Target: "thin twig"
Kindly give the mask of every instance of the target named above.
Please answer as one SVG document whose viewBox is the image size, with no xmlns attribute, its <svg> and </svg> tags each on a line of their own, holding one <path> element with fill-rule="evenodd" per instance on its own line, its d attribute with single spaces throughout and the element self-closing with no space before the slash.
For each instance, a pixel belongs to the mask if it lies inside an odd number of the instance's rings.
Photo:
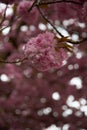
<svg viewBox="0 0 87 130">
<path fill-rule="evenodd" d="M 57 1 L 45 2 L 40 2 L 39 5 L 46 5 L 50 4 L 63 3 L 70 3 L 80 5 L 82 5 L 82 2 L 78 2 L 69 0 L 57 0 Z"/>
<path fill-rule="evenodd" d="M 39 12 L 43 18 L 45 20 L 49 23 L 58 34 L 62 37 L 64 37 L 56 28 L 50 21 L 49 19 L 48 21 L 48 19 L 41 10 L 38 4 L 37 7 L 37 8 Z"/>
<path fill-rule="evenodd" d="M 72 44 L 79 44 L 84 42 L 87 41 L 87 37 L 85 38 L 81 39 L 83 40 L 78 41 L 74 41 L 70 39 L 69 39 L 66 41 Z"/>
<path fill-rule="evenodd" d="M 38 2 L 37 1 L 39 0 L 35 0 L 34 2 L 28 10 L 29 13 L 32 9 Z"/>
<path fill-rule="evenodd" d="M 4 63 L 11 64 L 17 63 L 21 63 L 29 58 L 25 57 L 24 58 L 13 61 L 9 61 L 0 59 L 0 63 Z"/>
</svg>

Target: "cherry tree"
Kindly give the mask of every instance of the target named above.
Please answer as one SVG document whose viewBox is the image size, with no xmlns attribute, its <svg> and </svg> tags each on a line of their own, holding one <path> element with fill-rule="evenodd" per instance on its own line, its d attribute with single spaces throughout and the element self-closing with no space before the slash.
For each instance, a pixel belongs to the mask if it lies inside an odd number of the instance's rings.
<svg viewBox="0 0 87 130">
<path fill-rule="evenodd" d="M 0 0 L 0 129 L 3 130 L 87 130 L 87 66 L 87 9 L 87 0 Z"/>
</svg>

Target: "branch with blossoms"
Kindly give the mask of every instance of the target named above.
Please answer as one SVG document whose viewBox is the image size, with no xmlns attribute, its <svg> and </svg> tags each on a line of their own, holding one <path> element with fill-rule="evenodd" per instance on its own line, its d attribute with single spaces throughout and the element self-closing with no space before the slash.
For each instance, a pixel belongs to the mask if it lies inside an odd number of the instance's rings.
<svg viewBox="0 0 87 130">
<path fill-rule="evenodd" d="M 48 1 L 50 2 L 46 1 L 46 2 L 42 0 L 40 1 L 36 0 L 33 2 L 24 1 L 24 5 L 21 1 L 19 4 L 21 4 L 17 7 L 19 7 L 17 11 L 19 12 L 19 16 L 15 17 L 13 14 L 13 19 L 11 18 L 9 25 L 6 26 L 0 30 L 1 32 L 8 27 L 14 25 L 14 22 L 17 20 L 19 20 L 19 25 L 17 26 L 18 32 L 20 29 L 20 19 L 22 18 L 26 20 L 26 22 L 28 22 L 25 16 L 31 15 L 35 7 L 38 10 L 39 14 L 46 22 L 46 23 L 50 24 L 53 29 L 53 32 L 46 31 L 48 32 L 41 34 L 40 34 L 36 37 L 35 38 L 31 38 L 27 44 L 25 46 L 24 52 L 25 56 L 24 58 L 15 60 L 15 61 L 0 60 L 0 63 L 10 63 L 8 64 L 20 63 L 24 62 L 24 61 L 29 59 L 29 60 L 34 67 L 37 64 L 40 64 L 38 65 L 37 66 L 37 68 L 40 68 L 40 65 L 43 66 L 38 70 L 47 70 L 52 67 L 54 68 L 58 68 L 63 65 L 64 57 L 66 61 L 67 57 L 68 59 L 68 54 L 67 56 L 68 51 L 71 52 L 73 52 L 73 45 L 78 44 L 79 44 L 86 41 L 87 39 L 87 38 L 81 39 L 83 40 L 75 41 L 74 41 L 68 37 L 66 37 L 59 31 L 58 30 L 53 23 L 49 20 L 47 16 L 43 13 L 42 8 L 43 5 L 48 5 L 64 3 L 70 3 L 82 6 L 82 2 L 78 2 L 70 0 L 64 0 Z M 7 9 L 7 5 L 5 11 L 3 18 L 1 22 L 1 25 L 4 22 L 5 18 L 6 11 Z M 49 64 L 50 67 L 46 68 L 46 65 L 44 64 Z M 49 52 L 47 52 L 47 47 L 51 49 L 48 49 Z M 60 60 L 61 58 L 59 57 L 62 57 L 63 60 L 62 61 Z M 44 53 L 42 53 L 43 51 L 43 49 L 45 49 Z M 47 46 L 43 44 L 45 44 L 46 42 Z M 38 43 L 39 44 L 41 45 L 39 47 Z M 71 45 L 69 44 L 67 43 L 71 43 Z M 34 51 L 31 49 L 35 49 Z M 48 63 L 48 59 L 50 59 L 49 61 Z M 52 36 L 52 38 L 49 37 Z M 50 45 L 51 43 L 52 45 L 52 46 Z M 44 66 L 42 64 L 43 62 Z M 24 10 L 24 15 L 23 13 Z M 48 35 L 48 39 L 47 37 Z M 38 42 L 39 39 L 39 43 Z M 53 50 L 53 54 L 52 52 Z M 45 39 L 47 40 L 44 40 Z M 35 51 L 37 52 L 34 52 Z"/>
<path fill-rule="evenodd" d="M 41 1 L 40 0 L 38 4 L 38 1 L 35 5 L 38 9 L 39 12 L 43 18 L 45 20 L 49 23 L 58 34 L 62 37 L 65 37 L 62 35 L 63 34 L 59 32 L 56 28 L 51 22 L 45 15 L 42 11 L 41 8 L 43 5 L 48 5 L 62 3 L 70 3 L 82 6 L 82 2 L 83 4 L 82 0 L 81 2 L 78 2 L 70 0 L 60 0 L 52 1 L 48 2 L 50 1 L 46 2 L 42 2 L 44 1 L 42 0 Z M 67 42 L 70 42 L 72 44 L 79 44 L 87 40 L 87 38 L 85 38 L 79 41 L 76 41 L 76 42 L 71 39 L 67 40 Z"/>
<path fill-rule="evenodd" d="M 73 41 L 72 39 L 68 39 L 68 36 L 67 38 L 62 35 L 63 34 L 59 32 L 56 28 L 50 21 L 44 14 L 41 10 L 40 6 L 42 3 L 38 5 L 37 6 L 38 10 L 41 15 L 43 18 L 45 20 L 51 25 L 56 32 L 57 33 L 62 37 L 60 38 L 62 42 L 62 38 L 64 42 L 65 39 L 65 42 L 68 42 L 72 44 L 79 44 L 84 42 L 87 41 L 87 37 L 81 40 L 77 41 Z M 60 2 L 58 1 L 54 2 L 49 2 L 49 4 L 54 4 L 52 3 Z M 76 4 L 78 3 L 81 4 L 79 2 L 76 2 Z M 65 1 L 60 1 L 63 2 L 67 2 Z M 68 2 L 69 2 L 69 1 L 68 0 Z M 74 4 L 75 4 L 75 3 L 74 2 Z M 68 48 L 67 47 L 67 49 L 68 49 Z"/>
</svg>

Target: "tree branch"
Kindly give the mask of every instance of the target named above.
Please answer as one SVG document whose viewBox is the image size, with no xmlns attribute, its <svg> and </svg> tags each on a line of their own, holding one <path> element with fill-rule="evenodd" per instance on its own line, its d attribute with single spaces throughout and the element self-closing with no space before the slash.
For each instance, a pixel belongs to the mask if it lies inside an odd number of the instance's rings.
<svg viewBox="0 0 87 130">
<path fill-rule="evenodd" d="M 83 40 L 78 41 L 74 41 L 70 39 L 69 39 L 66 41 L 72 44 L 79 44 L 84 42 L 87 41 L 87 37 L 85 38 L 81 39 Z"/>
<path fill-rule="evenodd" d="M 80 2 L 78 2 L 70 0 L 55 0 L 57 1 L 45 2 L 40 2 L 39 5 L 46 5 L 50 4 L 63 3 L 70 3 L 80 5 L 82 6 L 82 3 Z M 37 3 L 36 2 L 36 4 L 37 4 Z"/>
<path fill-rule="evenodd" d="M 4 63 L 11 64 L 17 63 L 21 63 L 29 58 L 25 57 L 24 58 L 13 61 L 9 61 L 0 59 L 0 63 Z"/>
<path fill-rule="evenodd" d="M 45 21 L 47 21 L 53 28 L 61 37 L 64 37 L 56 28 L 50 21 L 44 14 L 41 10 L 38 4 L 37 7 L 37 8 L 39 12 Z"/>
</svg>

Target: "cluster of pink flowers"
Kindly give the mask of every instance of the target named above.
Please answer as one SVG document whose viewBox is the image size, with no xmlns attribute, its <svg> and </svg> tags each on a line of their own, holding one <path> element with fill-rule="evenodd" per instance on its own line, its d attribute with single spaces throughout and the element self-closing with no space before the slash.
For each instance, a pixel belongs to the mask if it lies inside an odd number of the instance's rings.
<svg viewBox="0 0 87 130">
<path fill-rule="evenodd" d="M 32 23 L 33 24 L 37 21 L 38 17 L 38 13 L 39 14 L 36 8 L 34 7 L 29 13 L 28 11 L 31 6 L 32 6 L 33 2 L 29 1 L 21 1 L 18 6 L 17 9 L 18 14 L 19 14 L 24 22 L 28 24 Z"/>
<path fill-rule="evenodd" d="M 56 39 L 55 40 L 55 36 L 54 34 L 50 32 L 45 32 L 47 33 L 40 34 L 36 37 L 35 38 L 31 38 L 27 44 L 25 46 L 24 52 L 27 57 L 29 58 L 29 62 L 36 68 L 41 71 L 46 71 L 51 69 L 52 68 L 60 68 L 63 64 L 65 59 L 69 58 L 68 57 L 67 51 L 63 48 L 58 48 L 58 50 L 56 50 L 56 47 L 58 43 Z"/>
</svg>

